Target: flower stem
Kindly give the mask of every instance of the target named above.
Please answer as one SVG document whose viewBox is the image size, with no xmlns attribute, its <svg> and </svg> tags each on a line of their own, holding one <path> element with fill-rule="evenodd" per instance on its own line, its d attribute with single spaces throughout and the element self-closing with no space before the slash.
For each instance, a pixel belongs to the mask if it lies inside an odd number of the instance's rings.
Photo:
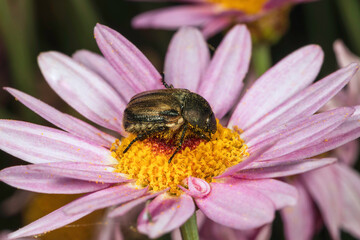
<svg viewBox="0 0 360 240">
<path fill-rule="evenodd" d="M 184 240 L 199 240 L 199 236 L 197 226 L 196 218 L 196 214 L 194 211 L 194 214 L 180 227 L 182 238 Z"/>
<path fill-rule="evenodd" d="M 271 56 L 270 46 L 266 44 L 256 44 L 255 46 L 254 44 L 253 50 L 252 63 L 257 76 L 259 76 L 263 74 L 266 70 L 270 68 L 272 63 Z"/>
</svg>

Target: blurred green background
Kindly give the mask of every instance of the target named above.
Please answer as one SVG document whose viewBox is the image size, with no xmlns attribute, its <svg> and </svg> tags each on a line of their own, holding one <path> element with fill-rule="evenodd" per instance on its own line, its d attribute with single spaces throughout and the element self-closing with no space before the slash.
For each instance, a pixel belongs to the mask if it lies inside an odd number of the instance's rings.
<svg viewBox="0 0 360 240">
<path fill-rule="evenodd" d="M 162 70 L 164 57 L 173 32 L 161 30 L 133 30 L 130 23 L 133 17 L 141 12 L 175 4 L 165 3 L 135 2 L 115 0 L 96 1 L 92 0 L 0 0 L 0 87 L 10 86 L 21 90 L 34 96 L 63 111 L 76 115 L 47 85 L 42 76 L 37 65 L 37 56 L 40 52 L 54 50 L 70 55 L 79 49 L 88 49 L 92 51 L 99 52 L 93 37 L 93 28 L 98 21 L 118 31 L 138 47 L 160 71 Z M 315 2 L 295 6 L 291 12 L 289 29 L 281 40 L 271 48 L 272 59 L 274 63 L 298 48 L 307 44 L 314 43 L 319 44 L 325 52 L 325 60 L 319 78 L 336 70 L 337 66 L 332 47 L 333 42 L 337 39 L 342 39 L 354 54 L 360 55 L 360 2 L 356 0 L 320 0 Z M 47 123 L 28 110 L 6 92 L 1 89 L 0 98 L 0 118 L 7 118 L 23 120 L 48 125 Z M 8 229 L 13 230 L 22 225 L 22 218 L 20 213 L 9 216 L 3 210 L 0 214 L 0 229 Z M 0 156 L 1 169 L 5 167 L 24 163 L 1 151 Z M 12 195 L 16 190 L 0 182 L 1 191 L 0 202 Z M 273 239 L 283 239 L 280 220 L 276 220 Z M 214 47 L 218 46 L 221 36 L 216 36 L 208 41 Z M 317 239 L 325 239 L 329 238 L 327 233 L 324 229 L 319 235 Z M 353 239 L 349 236 L 344 234 L 344 239 Z"/>
</svg>

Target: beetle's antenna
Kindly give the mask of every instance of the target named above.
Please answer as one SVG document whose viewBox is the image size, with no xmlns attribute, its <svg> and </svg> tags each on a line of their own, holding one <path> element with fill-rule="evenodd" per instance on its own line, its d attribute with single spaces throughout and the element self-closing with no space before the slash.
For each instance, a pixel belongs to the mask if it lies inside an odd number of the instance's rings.
<svg viewBox="0 0 360 240">
<path fill-rule="evenodd" d="M 171 85 L 168 85 L 165 81 L 165 77 L 164 73 L 161 73 L 162 77 L 161 82 L 162 80 L 162 84 L 166 87 L 165 88 L 169 89 L 170 88 L 175 88 Z"/>
<path fill-rule="evenodd" d="M 172 160 L 175 155 L 181 148 L 184 140 L 185 134 L 187 130 L 188 125 L 185 125 L 183 129 L 182 134 L 181 136 L 179 145 L 175 151 L 170 158 L 168 162 L 170 164 Z"/>
</svg>

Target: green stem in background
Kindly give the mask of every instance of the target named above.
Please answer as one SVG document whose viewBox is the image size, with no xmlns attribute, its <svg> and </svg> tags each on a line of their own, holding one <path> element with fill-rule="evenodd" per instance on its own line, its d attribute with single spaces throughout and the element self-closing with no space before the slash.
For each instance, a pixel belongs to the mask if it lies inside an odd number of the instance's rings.
<svg viewBox="0 0 360 240">
<path fill-rule="evenodd" d="M 252 64 L 254 69 L 257 76 L 258 77 L 271 67 L 272 63 L 271 56 L 271 50 L 269 45 L 265 44 L 256 44 L 253 46 L 252 59 Z"/>
<path fill-rule="evenodd" d="M 194 214 L 180 227 L 182 238 L 184 240 L 199 240 L 199 236 L 198 231 L 196 219 L 196 214 L 194 211 Z"/>
<path fill-rule="evenodd" d="M 75 17 L 79 20 L 73 25 L 77 31 L 76 36 L 79 41 L 81 48 L 88 49 L 97 49 L 95 41 L 92 40 L 93 36 L 93 29 L 96 23 L 100 21 L 100 19 L 91 1 L 87 0 L 77 0 L 73 1 L 69 1 L 69 3 L 72 7 L 74 11 Z"/>
<path fill-rule="evenodd" d="M 339 10 L 341 14 L 350 41 L 358 55 L 360 55 L 360 30 L 359 26 L 360 20 L 360 2 L 357 0 L 337 0 L 337 5 L 339 6 Z"/>
<path fill-rule="evenodd" d="M 20 0 L 16 1 L 2 0 L 0 3 L 0 34 L 4 42 L 7 58 L 8 56 L 12 80 L 11 85 L 34 96 L 36 87 L 35 84 L 35 67 L 36 59 L 34 53 L 36 46 L 32 45 L 36 42 L 34 38 L 35 34 L 33 19 L 33 1 L 24 1 Z M 21 113 L 25 119 L 33 119 L 35 115 L 30 110 L 23 108 Z"/>
<path fill-rule="evenodd" d="M 35 89 L 34 82 L 34 74 L 31 56 L 31 50 L 35 47 L 27 44 L 32 42 L 27 34 L 30 31 L 24 19 L 28 20 L 27 15 L 26 17 L 28 11 L 32 11 L 32 4 L 23 4 L 28 1 L 14 2 L 18 4 L 12 10 L 10 6 L 11 1 L 5 1 L 0 1 L 0 30 L 3 37 L 10 63 L 11 71 L 15 87 L 16 87 L 33 95 Z M 17 11 L 17 14 L 13 13 Z"/>
</svg>

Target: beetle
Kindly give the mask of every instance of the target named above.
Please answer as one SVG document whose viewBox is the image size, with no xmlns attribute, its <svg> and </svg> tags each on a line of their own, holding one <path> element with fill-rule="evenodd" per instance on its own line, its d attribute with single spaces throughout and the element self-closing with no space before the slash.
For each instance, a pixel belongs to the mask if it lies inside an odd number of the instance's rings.
<svg viewBox="0 0 360 240">
<path fill-rule="evenodd" d="M 215 117 L 210 105 L 203 97 L 186 89 L 174 88 L 171 84 L 169 87 L 163 79 L 161 80 L 166 89 L 161 89 L 142 92 L 132 97 L 124 110 L 123 125 L 126 132 L 132 133 L 137 135 L 123 151 L 124 155 L 136 141 L 143 140 L 160 133 L 168 133 L 173 132 L 181 138 L 176 149 L 168 161 L 170 164 L 175 154 L 180 150 L 185 138 L 186 132 L 190 131 L 201 138 L 210 141 L 211 135 L 215 133 L 217 129 Z"/>
</svg>

